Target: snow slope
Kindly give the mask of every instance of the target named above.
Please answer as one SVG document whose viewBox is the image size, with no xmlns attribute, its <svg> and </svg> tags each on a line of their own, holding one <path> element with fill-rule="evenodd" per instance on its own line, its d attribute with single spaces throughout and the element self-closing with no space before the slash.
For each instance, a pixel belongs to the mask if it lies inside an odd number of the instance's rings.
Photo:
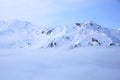
<svg viewBox="0 0 120 80">
<path fill-rule="evenodd" d="M 14 20 L 16 21 L 7 22 L 9 23 L 4 22 L 0 22 L 0 46 L 1 48 L 8 47 L 6 48 L 17 47 L 23 47 L 24 46 L 25 47 L 27 42 L 28 44 L 30 41 L 29 37 L 29 33 L 31 32 L 33 27 L 35 27 L 35 26 L 28 22 L 18 21 L 20 20 Z"/>
<path fill-rule="evenodd" d="M 19 48 L 27 47 L 38 48 L 57 47 L 67 47 L 71 48 L 83 46 L 119 46 L 120 44 L 120 32 L 119 30 L 103 28 L 99 25 L 91 21 L 86 22 L 82 23 L 76 23 L 73 25 L 69 26 L 65 26 L 49 27 L 41 27 L 34 25 L 31 24 L 31 23 L 24 21 L 15 20 L 10 22 L 0 21 L 0 47 L 2 48 L 6 47 L 7 48 L 12 48 L 12 47 L 16 48 L 20 47 Z"/>
<path fill-rule="evenodd" d="M 112 47 L 108 48 L 102 47 L 81 47 L 83 48 L 67 49 L 54 48 L 44 49 L 0 49 L 0 80 L 120 80 L 120 47 Z"/>
</svg>

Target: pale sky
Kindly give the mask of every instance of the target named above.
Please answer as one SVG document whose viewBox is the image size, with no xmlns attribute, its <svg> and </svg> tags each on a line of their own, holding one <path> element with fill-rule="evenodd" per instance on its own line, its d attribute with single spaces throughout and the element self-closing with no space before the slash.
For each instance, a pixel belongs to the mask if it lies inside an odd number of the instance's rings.
<svg viewBox="0 0 120 80">
<path fill-rule="evenodd" d="M 0 0 L 0 20 L 12 20 L 16 19 L 26 21 L 28 21 L 34 24 L 39 25 L 48 25 L 52 26 L 59 25 L 67 25 L 72 24 L 76 22 L 83 22 L 91 20 L 106 27 L 113 28 L 120 28 L 120 0 Z"/>
</svg>

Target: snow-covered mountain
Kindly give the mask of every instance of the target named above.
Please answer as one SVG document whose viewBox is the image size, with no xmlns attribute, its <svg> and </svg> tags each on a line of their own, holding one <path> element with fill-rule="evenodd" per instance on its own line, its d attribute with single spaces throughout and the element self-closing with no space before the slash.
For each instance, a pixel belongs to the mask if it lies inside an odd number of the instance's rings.
<svg viewBox="0 0 120 80">
<path fill-rule="evenodd" d="M 71 48 L 83 46 L 119 46 L 120 44 L 120 30 L 114 29 L 112 29 L 104 28 L 97 24 L 91 21 L 86 22 L 82 23 L 75 23 L 74 25 L 70 26 L 65 26 L 49 27 L 41 27 L 37 26 L 25 21 L 24 21 L 15 20 L 10 22 L 0 21 L 0 48 L 4 48 L 21 47 L 19 48 L 26 47 L 40 48 L 55 47 L 69 47 Z"/>
</svg>

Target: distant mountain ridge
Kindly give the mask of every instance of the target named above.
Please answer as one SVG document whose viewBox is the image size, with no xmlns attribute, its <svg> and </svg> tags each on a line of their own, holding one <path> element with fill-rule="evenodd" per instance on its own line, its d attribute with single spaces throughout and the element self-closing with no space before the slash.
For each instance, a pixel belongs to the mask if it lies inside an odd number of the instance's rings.
<svg viewBox="0 0 120 80">
<path fill-rule="evenodd" d="M 85 46 L 120 46 L 120 30 L 114 29 L 103 28 L 102 26 L 97 24 L 92 21 L 90 21 L 82 23 L 75 23 L 74 25 L 68 26 L 58 26 L 53 28 L 47 27 L 41 27 L 31 24 L 30 22 L 24 21 L 15 20 L 10 22 L 0 21 L 0 48 L 24 48 L 28 47 L 39 48 L 58 47 L 69 47 L 71 48 Z"/>
</svg>

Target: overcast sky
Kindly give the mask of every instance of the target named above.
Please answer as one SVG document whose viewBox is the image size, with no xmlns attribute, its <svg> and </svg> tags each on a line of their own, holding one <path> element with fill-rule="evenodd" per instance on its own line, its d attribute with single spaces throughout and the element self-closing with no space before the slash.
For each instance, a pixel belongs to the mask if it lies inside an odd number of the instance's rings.
<svg viewBox="0 0 120 80">
<path fill-rule="evenodd" d="M 106 27 L 113 28 L 120 28 L 120 0 L 0 0 L 0 20 L 12 20 L 17 19 L 27 21 L 29 21 L 34 24 L 39 25 L 48 25 L 52 26 L 57 25 L 63 25 L 72 24 L 76 22 L 82 22 L 92 20 L 97 23 L 102 25 Z"/>
</svg>

